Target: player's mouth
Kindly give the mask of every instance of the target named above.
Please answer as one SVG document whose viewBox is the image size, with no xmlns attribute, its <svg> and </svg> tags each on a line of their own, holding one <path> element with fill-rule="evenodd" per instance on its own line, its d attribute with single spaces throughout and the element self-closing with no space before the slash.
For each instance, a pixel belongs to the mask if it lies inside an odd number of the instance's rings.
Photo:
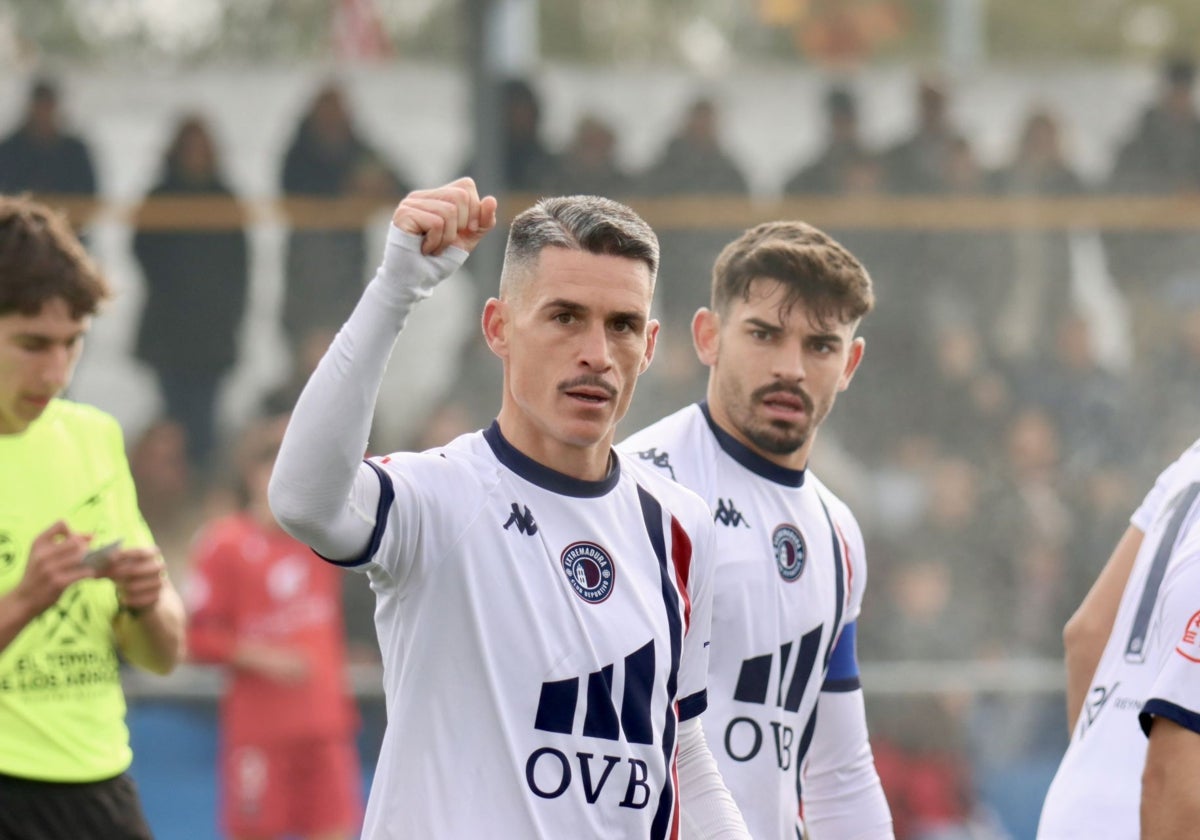
<svg viewBox="0 0 1200 840">
<path fill-rule="evenodd" d="M 571 399 L 589 406 L 603 406 L 615 399 L 617 392 L 615 388 L 606 382 L 596 377 L 587 376 L 579 378 L 559 385 L 558 390 Z"/>
<path fill-rule="evenodd" d="M 776 388 L 768 391 L 759 398 L 760 403 L 772 417 L 783 420 L 797 421 L 811 413 L 811 400 L 802 392 Z"/>
<path fill-rule="evenodd" d="M 565 391 L 566 395 L 578 401 L 592 405 L 602 405 L 610 401 L 611 397 L 606 393 L 602 391 L 593 389 L 572 389 Z"/>
<path fill-rule="evenodd" d="M 23 397 L 23 401 L 38 409 L 45 409 L 53 397 L 50 395 L 43 396 L 35 395 L 26 395 Z"/>
</svg>

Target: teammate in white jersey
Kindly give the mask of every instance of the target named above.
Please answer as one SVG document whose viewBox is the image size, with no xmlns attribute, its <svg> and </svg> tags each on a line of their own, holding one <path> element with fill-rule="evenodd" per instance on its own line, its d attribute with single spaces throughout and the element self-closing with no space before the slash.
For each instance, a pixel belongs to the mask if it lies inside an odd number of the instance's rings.
<svg viewBox="0 0 1200 840">
<path fill-rule="evenodd" d="M 272 479 L 269 500 L 280 523 L 330 561 L 365 570 L 377 595 L 376 622 L 383 658 L 388 724 L 364 822 L 366 838 L 670 838 L 686 823 L 705 837 L 749 837 L 713 760 L 697 718 L 705 706 L 715 533 L 706 506 L 697 496 L 629 463 L 611 449 L 615 423 L 626 411 L 637 378 L 651 361 L 658 326 L 649 316 L 658 255 L 657 239 L 643 220 L 622 204 L 595 197 L 545 199 L 516 217 L 510 230 L 499 294 L 482 313 L 485 338 L 504 364 L 504 394 L 496 423 L 443 448 L 362 461 L 375 398 L 392 345 L 412 305 L 457 268 L 495 222 L 496 202 L 465 179 L 405 197 L 395 212 L 382 266 L 298 400 Z"/>
<path fill-rule="evenodd" d="M 1149 840 L 1194 837 L 1200 829 L 1200 635 L 1200 444 L 1199 440 L 1161 475 L 1131 519 L 1132 540 L 1142 534 L 1109 637 L 1082 704 L 1077 710 L 1073 736 L 1043 806 L 1038 835 L 1043 840 L 1134 838 Z"/>
<path fill-rule="evenodd" d="M 774 222 L 753 227 L 723 250 L 714 267 L 711 303 L 693 318 L 693 340 L 701 361 L 710 368 L 706 402 L 685 408 L 632 436 L 620 446 L 706 498 L 719 529 L 707 711 L 702 722 L 717 763 L 756 840 L 795 840 L 807 828 L 815 838 L 891 838 L 892 824 L 869 744 L 855 649 L 855 627 L 867 578 L 862 535 L 851 511 L 806 468 L 818 429 L 840 392 L 848 386 L 865 350 L 856 326 L 874 304 L 869 274 L 848 251 L 819 230 L 800 222 Z"/>
</svg>

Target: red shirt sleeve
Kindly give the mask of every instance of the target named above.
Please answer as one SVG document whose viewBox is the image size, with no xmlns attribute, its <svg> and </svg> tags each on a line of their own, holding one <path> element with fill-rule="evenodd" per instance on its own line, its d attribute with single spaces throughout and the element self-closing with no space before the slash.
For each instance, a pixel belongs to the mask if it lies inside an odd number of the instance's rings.
<svg viewBox="0 0 1200 840">
<path fill-rule="evenodd" d="M 238 562 L 235 541 L 217 525 L 197 539 L 192 555 L 188 597 L 188 644 L 189 656 L 194 662 L 226 664 L 230 661 L 238 642 L 236 601 Z"/>
</svg>

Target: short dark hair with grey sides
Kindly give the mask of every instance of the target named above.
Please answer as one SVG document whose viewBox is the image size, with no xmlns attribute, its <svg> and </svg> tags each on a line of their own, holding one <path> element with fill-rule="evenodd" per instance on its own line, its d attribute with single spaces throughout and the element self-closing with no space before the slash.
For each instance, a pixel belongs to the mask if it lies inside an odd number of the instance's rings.
<svg viewBox="0 0 1200 840">
<path fill-rule="evenodd" d="M 873 308 L 875 300 L 871 279 L 865 267 L 845 248 L 827 234 L 813 226 L 799 221 L 777 221 L 760 224 L 747 230 L 737 239 L 725 246 L 714 264 L 711 307 L 719 314 L 725 314 L 735 299 L 748 300 L 752 283 L 760 279 L 774 280 L 786 286 L 785 309 L 802 301 L 816 322 L 823 325 L 857 321 Z"/>
<path fill-rule="evenodd" d="M 107 282 L 76 236 L 65 216 L 25 196 L 0 196 L 0 315 L 17 314 L 35 317 L 49 300 L 59 297 L 66 302 L 74 319 L 94 314 L 111 292 Z"/>
<path fill-rule="evenodd" d="M 618 256 L 643 262 L 649 268 L 651 292 L 654 286 L 660 255 L 658 239 L 651 227 L 634 211 L 626 205 L 603 197 L 587 195 L 575 195 L 542 199 L 516 216 L 510 226 L 501 275 L 500 290 L 502 297 L 510 291 L 513 283 L 537 260 L 542 250 L 550 246 L 600 255 Z"/>
</svg>

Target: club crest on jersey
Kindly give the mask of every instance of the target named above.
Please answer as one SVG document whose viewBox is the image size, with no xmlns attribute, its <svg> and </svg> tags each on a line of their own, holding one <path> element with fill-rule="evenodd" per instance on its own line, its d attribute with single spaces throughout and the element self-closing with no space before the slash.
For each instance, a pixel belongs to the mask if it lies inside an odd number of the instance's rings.
<svg viewBox="0 0 1200 840">
<path fill-rule="evenodd" d="M 803 536 L 795 526 L 788 524 L 782 524 L 775 529 L 772 536 L 772 543 L 778 570 L 785 581 L 792 582 L 799 578 L 806 565 L 807 555 L 806 546 Z"/>
<path fill-rule="evenodd" d="M 601 603 L 610 596 L 615 579 L 615 569 L 610 557 L 604 549 L 592 542 L 581 541 L 570 544 L 564 551 L 561 558 L 562 566 L 568 580 L 578 595 L 584 600 L 593 604 Z"/>
<path fill-rule="evenodd" d="M 1176 652 L 1185 658 L 1193 662 L 1200 663 L 1200 616 L 1200 612 L 1195 612 L 1188 621 L 1181 640 L 1176 648 Z"/>
</svg>

